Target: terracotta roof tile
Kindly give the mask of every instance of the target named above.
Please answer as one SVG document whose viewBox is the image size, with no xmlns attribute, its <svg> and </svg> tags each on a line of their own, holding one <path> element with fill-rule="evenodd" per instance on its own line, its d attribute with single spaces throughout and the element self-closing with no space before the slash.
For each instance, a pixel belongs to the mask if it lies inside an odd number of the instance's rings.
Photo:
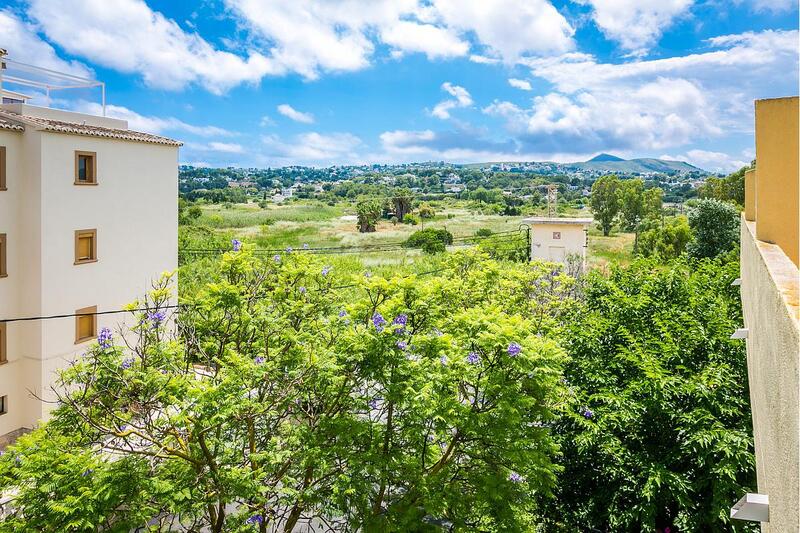
<svg viewBox="0 0 800 533">
<path fill-rule="evenodd" d="M 176 146 L 182 146 L 182 142 L 169 138 L 137 131 L 111 128 L 55 120 L 25 115 L 20 115 L 6 111 L 0 111 L 0 128 L 3 128 L 3 124 L 7 124 L 9 129 L 24 130 L 23 126 L 12 122 L 18 122 L 22 124 L 31 126 L 38 130 L 60 133 L 83 135 L 95 137 L 118 139 L 139 142 Z"/>
<path fill-rule="evenodd" d="M 25 131 L 24 130 L 24 126 L 10 122 L 0 118 L 0 130 Z"/>
</svg>

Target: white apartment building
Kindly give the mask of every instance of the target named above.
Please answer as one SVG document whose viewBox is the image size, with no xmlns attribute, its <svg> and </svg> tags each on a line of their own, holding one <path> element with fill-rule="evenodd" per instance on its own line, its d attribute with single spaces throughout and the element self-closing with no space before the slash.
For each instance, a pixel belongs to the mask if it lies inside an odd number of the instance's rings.
<svg viewBox="0 0 800 533">
<path fill-rule="evenodd" d="M 588 244 L 588 229 L 594 221 L 590 218 L 533 217 L 524 219 L 523 223 L 531 226 L 531 259 L 537 259 L 565 264 L 573 260 L 585 270 L 586 255 Z"/>
<path fill-rule="evenodd" d="M 126 121 L 17 103 L 0 104 L 0 445 L 47 417 L 52 396 L 48 393 L 56 372 L 85 351 L 103 326 L 114 330 L 126 315 L 119 314 L 74 316 L 56 319 L 16 321 L 21 318 L 118 310 L 144 294 L 162 272 L 177 269 L 178 141 L 130 130 Z"/>
</svg>

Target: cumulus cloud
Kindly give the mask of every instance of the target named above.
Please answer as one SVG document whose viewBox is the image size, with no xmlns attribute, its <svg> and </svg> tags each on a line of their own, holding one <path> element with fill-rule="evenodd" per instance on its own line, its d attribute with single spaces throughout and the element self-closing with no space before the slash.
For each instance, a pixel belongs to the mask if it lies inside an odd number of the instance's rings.
<svg viewBox="0 0 800 533">
<path fill-rule="evenodd" d="M 438 103 L 431 112 L 431 115 L 444 120 L 450 118 L 450 111 L 453 109 L 467 107 L 473 104 L 471 96 L 467 90 L 461 86 L 455 85 L 449 82 L 442 83 L 441 89 L 450 94 L 453 98 L 444 100 Z"/>
<path fill-rule="evenodd" d="M 406 21 L 398 21 L 397 23 L 383 29 L 381 33 L 382 40 L 400 53 L 416 52 L 423 53 L 430 59 L 446 58 L 463 56 L 469 51 L 469 43 L 462 39 L 452 30 L 435 26 L 430 24 L 422 24 Z"/>
<path fill-rule="evenodd" d="M 694 0 L 582 0 L 582 3 L 590 4 L 593 9 L 593 19 L 606 37 L 617 42 L 625 49 L 637 54 L 644 54 L 647 48 L 655 43 L 666 28 L 674 22 L 675 18 L 685 13 L 692 4 Z"/>
<path fill-rule="evenodd" d="M 797 8 L 797 2 L 794 0 L 751 0 L 753 9 L 758 12 L 768 11 L 773 12 L 782 12 L 791 10 Z"/>
<path fill-rule="evenodd" d="M 2 38 L 2 46 L 9 52 L 9 58 L 25 63 L 57 71 L 84 77 L 92 77 L 93 73 L 88 67 L 77 61 L 67 61 L 59 58 L 52 46 L 42 40 L 35 25 L 22 20 L 9 9 L 0 10 L 0 34 Z"/>
<path fill-rule="evenodd" d="M 739 169 L 749 164 L 742 154 L 738 156 L 732 156 L 726 153 L 697 149 L 693 149 L 679 155 L 662 155 L 661 158 L 668 160 L 685 161 L 693 165 L 708 171 L 723 173 L 731 172 Z"/>
<path fill-rule="evenodd" d="M 209 149 L 214 151 L 235 154 L 241 154 L 245 151 L 243 146 L 239 144 L 235 143 L 228 143 L 213 141 L 208 143 Z"/>
<path fill-rule="evenodd" d="M 292 137 L 288 142 L 277 135 L 266 135 L 262 137 L 263 155 L 270 164 L 291 165 L 326 166 L 334 164 L 350 164 L 362 162 L 358 150 L 363 144 L 360 138 L 350 133 L 334 133 L 324 134 L 316 132 L 307 132 Z"/>
<path fill-rule="evenodd" d="M 496 101 L 483 109 L 486 114 L 503 119 L 508 130 L 523 143 L 523 149 L 536 151 L 563 150 L 564 145 L 575 151 L 650 150 L 675 147 L 732 132 L 751 132 L 753 122 L 752 101 L 757 98 L 795 93 L 798 75 L 797 31 L 765 31 L 715 37 L 707 42 L 711 50 L 703 53 L 648 61 L 639 60 L 620 63 L 601 63 L 588 54 L 570 53 L 557 58 L 541 58 L 525 60 L 533 75 L 552 83 L 553 91 L 535 98 L 530 107 L 521 107 L 512 102 Z"/>
<path fill-rule="evenodd" d="M 148 86 L 176 90 L 191 84 L 201 85 L 213 93 L 221 93 L 241 83 L 258 81 L 266 74 L 280 74 L 285 71 L 271 59 L 253 50 L 244 57 L 217 49 L 196 33 L 184 31 L 176 22 L 153 10 L 143 0 L 108 0 L 87 2 L 79 0 L 31 0 L 28 14 L 35 20 L 49 39 L 71 54 L 86 58 L 94 63 L 123 72 L 139 74 Z"/>
<path fill-rule="evenodd" d="M 278 113 L 296 122 L 304 123 L 309 124 L 314 122 L 314 118 L 312 114 L 304 112 L 299 111 L 295 109 L 289 104 L 279 104 L 277 108 Z"/>
<path fill-rule="evenodd" d="M 237 135 L 237 133 L 220 127 L 207 125 L 201 126 L 187 123 L 174 117 L 162 117 L 143 115 L 126 107 L 108 104 L 105 111 L 108 117 L 126 120 L 130 129 L 155 134 L 162 134 L 172 132 L 182 132 L 201 137 L 228 137 Z M 102 115 L 102 106 L 96 102 L 79 101 L 69 105 L 72 110 L 97 116 Z"/>
<path fill-rule="evenodd" d="M 529 81 L 513 78 L 509 78 L 508 81 L 509 85 L 515 88 L 526 91 L 532 91 L 532 87 Z"/>
</svg>

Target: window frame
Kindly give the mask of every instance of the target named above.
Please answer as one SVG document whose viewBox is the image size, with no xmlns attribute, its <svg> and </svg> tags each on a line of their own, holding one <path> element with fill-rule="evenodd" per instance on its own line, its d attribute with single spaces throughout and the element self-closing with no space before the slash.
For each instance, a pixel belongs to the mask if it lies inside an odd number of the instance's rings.
<svg viewBox="0 0 800 533">
<path fill-rule="evenodd" d="M 6 146 L 0 146 L 0 191 L 7 191 L 7 150 Z"/>
<path fill-rule="evenodd" d="M 97 156 L 96 152 L 75 150 L 75 163 L 74 185 L 83 186 L 87 185 L 92 186 L 98 184 L 97 177 Z M 84 180 L 80 180 L 79 173 L 79 163 L 81 157 L 90 157 L 91 165 L 91 179 Z"/>
<path fill-rule="evenodd" d="M 8 361 L 8 336 L 7 332 L 8 330 L 6 322 L 0 322 L 0 365 L 6 364 Z"/>
<path fill-rule="evenodd" d="M 0 416 L 1 416 L 8 413 L 8 395 L 4 395 L 0 396 Z"/>
<path fill-rule="evenodd" d="M 75 344 L 80 344 L 95 339 L 97 336 L 97 305 L 93 306 L 82 308 L 75 311 Z M 92 331 L 90 335 L 81 337 L 80 319 L 87 316 L 91 317 L 92 323 Z"/>
<path fill-rule="evenodd" d="M 8 254 L 7 233 L 0 233 L 0 278 L 4 278 L 8 276 L 8 272 L 7 267 L 8 260 L 7 258 Z"/>
<path fill-rule="evenodd" d="M 78 265 L 97 262 L 98 261 L 97 252 L 97 231 L 96 227 L 91 229 L 75 230 L 74 243 L 74 265 Z M 79 256 L 79 245 L 81 238 L 87 235 L 91 235 L 92 240 L 91 255 L 90 259 L 81 259 Z"/>
<path fill-rule="evenodd" d="M 561 240 L 561 236 L 562 232 L 560 231 L 553 231 L 552 234 L 552 240 Z"/>
</svg>

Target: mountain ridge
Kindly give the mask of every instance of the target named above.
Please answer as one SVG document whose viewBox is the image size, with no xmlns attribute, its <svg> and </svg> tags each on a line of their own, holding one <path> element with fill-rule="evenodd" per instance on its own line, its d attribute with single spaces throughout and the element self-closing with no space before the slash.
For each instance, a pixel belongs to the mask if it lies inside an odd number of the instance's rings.
<svg viewBox="0 0 800 533">
<path fill-rule="evenodd" d="M 559 163 L 548 161 L 538 162 L 534 161 L 526 162 L 490 162 L 462 165 L 471 168 L 491 168 L 501 166 L 507 166 L 511 170 L 518 169 L 526 171 L 550 173 L 567 172 L 609 173 L 632 174 L 651 174 L 655 173 L 670 174 L 686 174 L 695 173 L 707 175 L 712 173 L 683 161 L 670 160 L 654 158 L 644 158 L 624 159 L 606 153 L 602 153 L 585 162 Z"/>
</svg>

